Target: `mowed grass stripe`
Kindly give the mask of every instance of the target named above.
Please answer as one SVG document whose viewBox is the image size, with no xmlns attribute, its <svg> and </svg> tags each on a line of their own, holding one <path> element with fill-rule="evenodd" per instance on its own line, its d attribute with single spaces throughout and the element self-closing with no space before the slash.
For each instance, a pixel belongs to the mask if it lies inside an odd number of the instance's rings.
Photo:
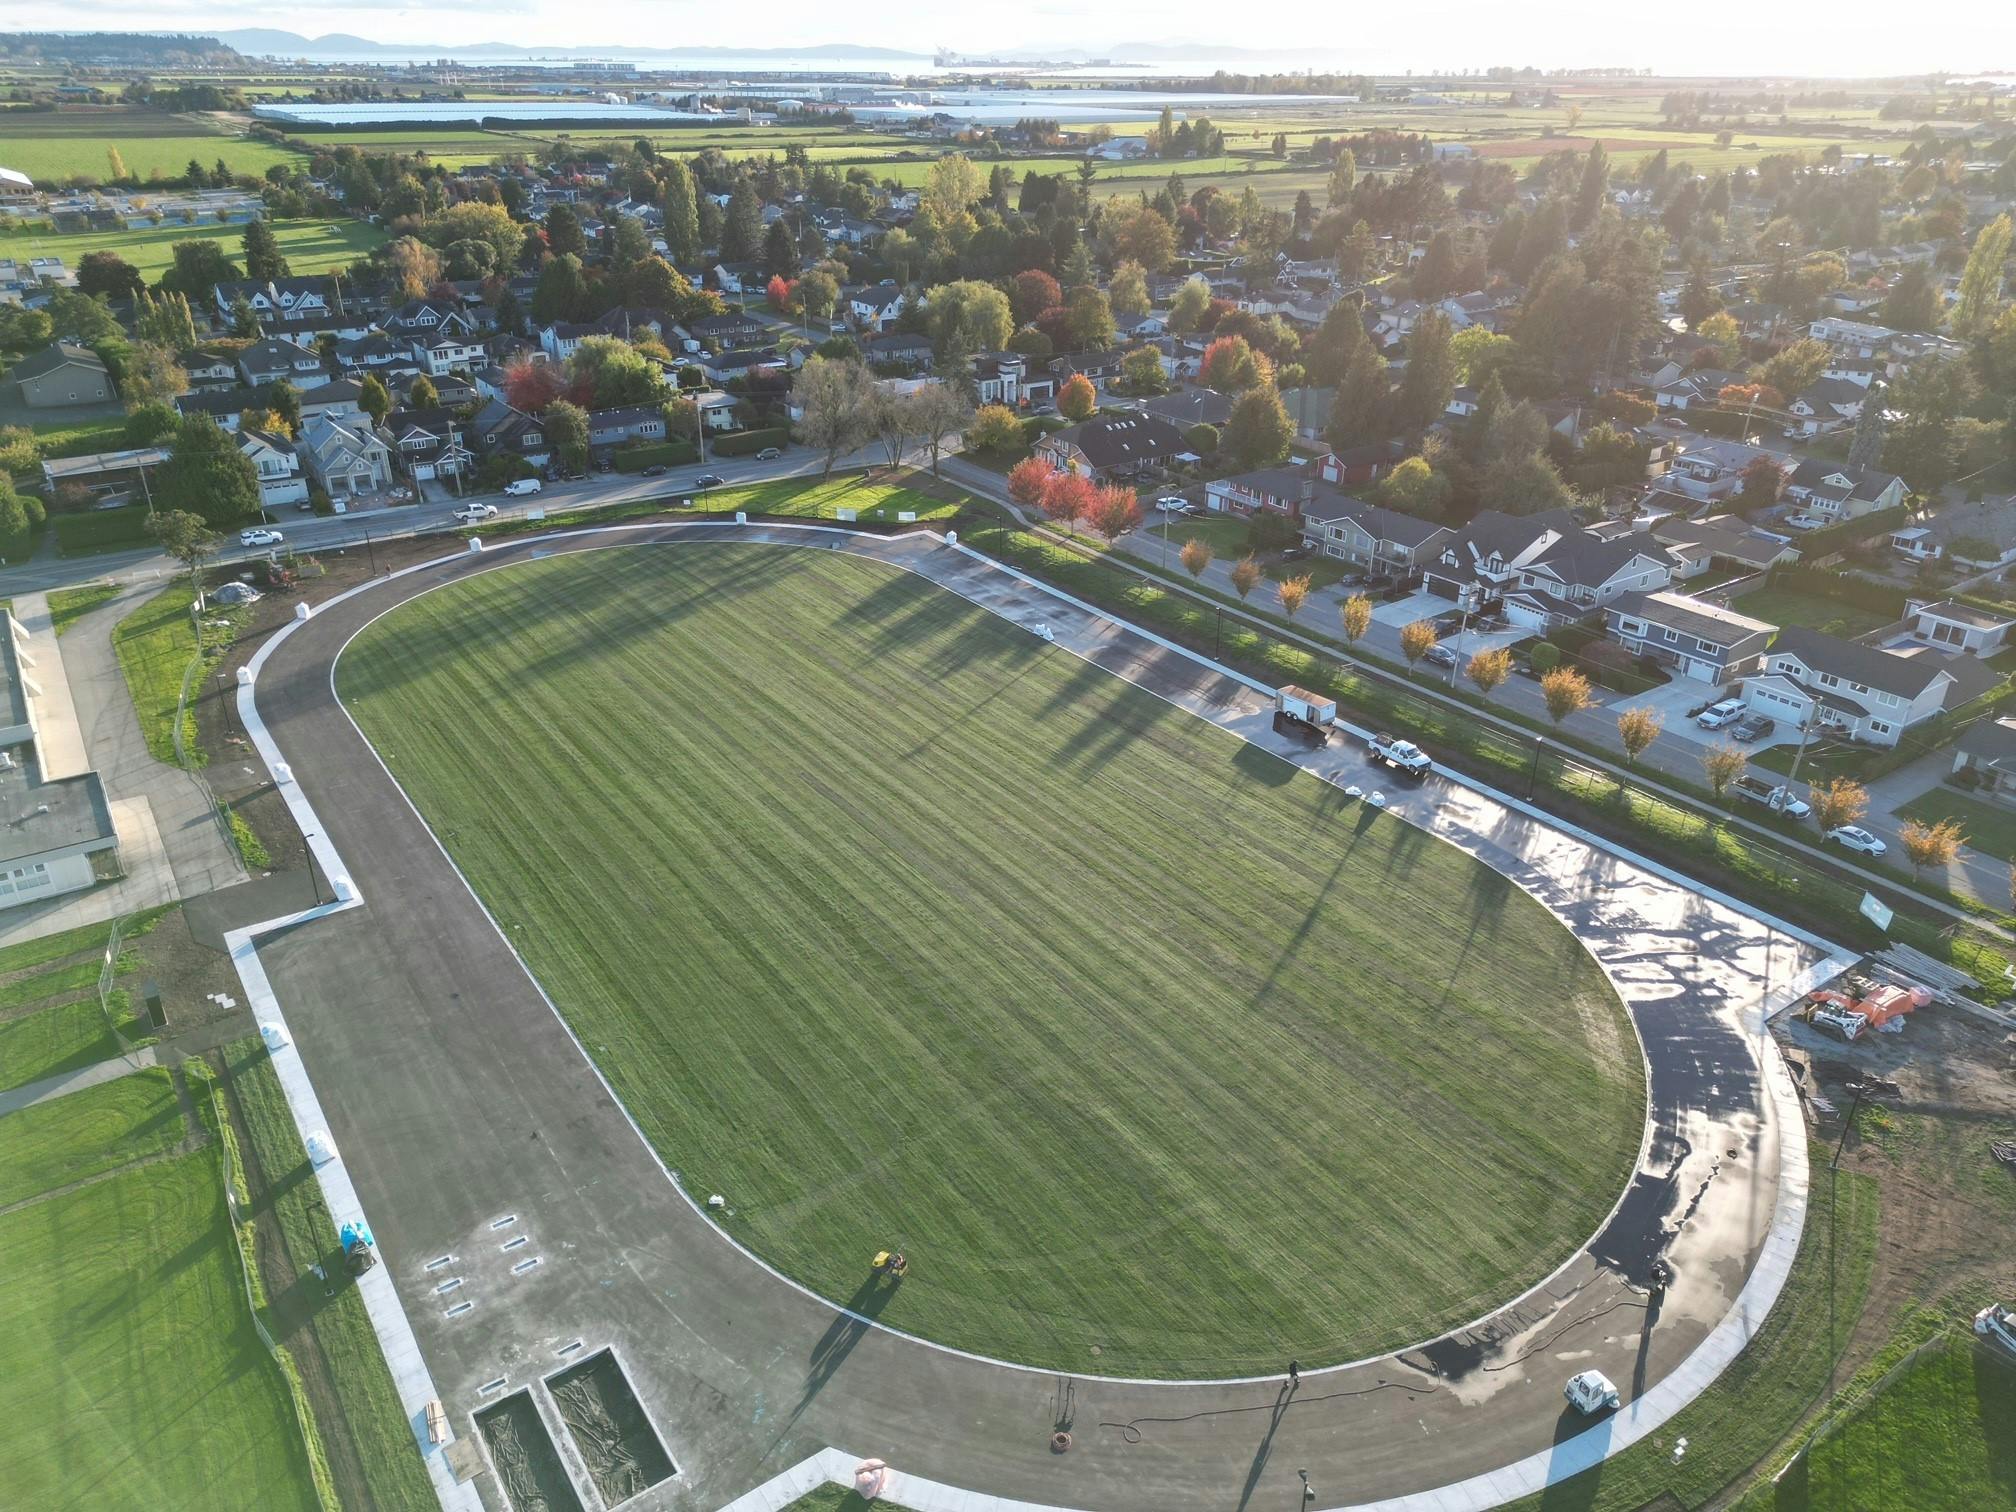
<svg viewBox="0 0 2016 1512">
<path fill-rule="evenodd" d="M 727 1195 L 735 1233 L 826 1296 L 853 1296 L 875 1248 L 901 1242 L 917 1268 L 880 1316 L 943 1341 L 1039 1364 L 1138 1373 L 1226 1373 L 1353 1356 L 1427 1336 L 1543 1276 L 1601 1222 L 1637 1149 L 1643 1088 L 1636 1042 L 1598 968 L 1535 902 L 1465 856 L 909 574 L 837 554 L 699 543 L 529 562 L 435 591 L 376 623 L 340 665 L 341 692 L 655 1142 L 693 1191 Z"/>
<path fill-rule="evenodd" d="M 224 1202 L 215 1143 L 187 1155 L 122 1174 L 0 1217 L 0 1423 L 0 1506 L 88 1512 L 126 1512 L 141 1507 L 167 1512 L 314 1512 L 318 1505 L 283 1379 L 253 1331 Z"/>
</svg>

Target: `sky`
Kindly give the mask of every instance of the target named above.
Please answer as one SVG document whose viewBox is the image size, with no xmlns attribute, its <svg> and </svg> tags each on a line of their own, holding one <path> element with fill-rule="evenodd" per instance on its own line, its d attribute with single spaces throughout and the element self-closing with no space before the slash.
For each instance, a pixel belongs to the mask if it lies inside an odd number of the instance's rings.
<svg viewBox="0 0 2016 1512">
<path fill-rule="evenodd" d="M 336 30 L 389 43 L 505 42 L 576 49 L 600 46 L 787 46 L 842 42 L 907 51 L 1072 48 L 1101 50 L 1132 41 L 1237 46 L 1281 55 L 1280 66 L 1318 61 L 1382 72 L 1432 71 L 1501 65 L 1648 67 L 1665 76 L 1755 74 L 1843 77 L 2016 69 L 2016 4 L 2008 0 L 1950 0 L 1936 8 L 1936 25 L 1893 0 L 1839 0 L 1823 8 L 1784 0 L 1693 0 L 1686 6 L 1620 6 L 1613 0 L 1438 0 L 1430 13 L 1393 8 L 1350 10 L 1326 0 L 1110 0 L 1036 0 L 982 7 L 946 7 L 941 0 L 886 0 L 873 7 L 846 9 L 847 25 L 837 28 L 827 7 L 766 8 L 757 26 L 739 30 L 721 25 L 728 12 L 699 0 L 445 0 L 419 7 L 400 0 L 348 0 L 336 8 L 269 0 L 69 0 L 55 13 L 43 0 L 0 0 L 0 29 L 131 29 L 272 27 L 314 36 Z"/>
</svg>

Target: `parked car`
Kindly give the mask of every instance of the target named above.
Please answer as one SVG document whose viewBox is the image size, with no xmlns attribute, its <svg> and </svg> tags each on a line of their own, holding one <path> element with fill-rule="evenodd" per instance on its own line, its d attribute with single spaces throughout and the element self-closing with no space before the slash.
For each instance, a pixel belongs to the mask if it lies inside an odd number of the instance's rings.
<svg viewBox="0 0 2016 1512">
<path fill-rule="evenodd" d="M 1834 842 L 1847 850 L 1872 857 L 1880 857 L 1886 853 L 1887 845 L 1882 839 L 1860 826 L 1844 825 L 1825 832 L 1823 840 Z"/>
<path fill-rule="evenodd" d="M 1719 730 L 1731 725 L 1742 719 L 1747 711 L 1747 706 L 1742 700 L 1731 698 L 1719 701 L 1701 712 L 1696 718 L 1697 726 L 1707 730 Z"/>
<path fill-rule="evenodd" d="M 692 486 L 695 491 L 703 491 L 723 486 L 726 480 L 719 475 L 707 474 L 696 478 Z"/>
<path fill-rule="evenodd" d="M 1736 722 L 1729 733 L 1738 741 L 1747 742 L 1757 740 L 1771 733 L 1775 727 L 1775 721 L 1769 717 L 1753 713 Z"/>
<path fill-rule="evenodd" d="M 1156 500 L 1156 509 L 1166 513 L 1183 513 L 1187 507 L 1187 501 L 1180 496 L 1162 496 Z"/>
<path fill-rule="evenodd" d="M 1825 528 L 1831 522 L 1823 516 L 1802 512 L 1787 517 L 1784 522 L 1788 528 L 1804 532 Z"/>
<path fill-rule="evenodd" d="M 1446 668 L 1454 668 L 1458 662 L 1457 654 L 1445 645 L 1438 644 L 1429 648 L 1424 654 L 1423 659 L 1431 665 Z"/>
<path fill-rule="evenodd" d="M 642 469 L 641 475 L 645 477 L 656 477 L 665 475 L 669 469 L 665 464 L 653 464 Z"/>
<path fill-rule="evenodd" d="M 1601 1371 L 1591 1369 L 1580 1373 L 1570 1379 L 1564 1388 L 1564 1396 L 1574 1408 L 1585 1416 L 1618 1408 L 1621 1398 L 1618 1389 Z"/>
<path fill-rule="evenodd" d="M 767 447 L 755 454 L 755 459 L 761 461 L 779 460 L 783 454 L 781 449 L 776 447 Z"/>
<path fill-rule="evenodd" d="M 502 492 L 511 496 L 525 496 L 539 493 L 542 488 L 541 480 L 534 478 L 521 478 L 506 483 Z"/>
<path fill-rule="evenodd" d="M 499 512 L 497 506 L 480 502 L 471 502 L 453 511 L 453 518 L 467 524 L 474 524 L 496 516 Z"/>
<path fill-rule="evenodd" d="M 280 531 L 266 527 L 253 527 L 240 531 L 239 538 L 241 546 L 251 548 L 269 547 L 281 544 L 284 538 Z"/>
</svg>

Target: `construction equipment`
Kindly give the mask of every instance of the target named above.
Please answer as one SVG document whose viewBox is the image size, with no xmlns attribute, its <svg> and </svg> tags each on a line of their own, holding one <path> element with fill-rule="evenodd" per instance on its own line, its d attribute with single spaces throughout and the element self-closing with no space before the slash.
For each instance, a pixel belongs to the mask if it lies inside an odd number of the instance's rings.
<svg viewBox="0 0 2016 1512">
<path fill-rule="evenodd" d="M 375 1243 L 371 1233 L 363 1220 L 359 1218 L 345 1223 L 339 1231 L 339 1241 L 343 1251 L 346 1268 L 352 1276 L 362 1276 L 376 1264 Z"/>
<path fill-rule="evenodd" d="M 1850 990 L 1823 989 L 1810 994 L 1805 1015 L 1816 1026 L 1831 1028 L 1851 1042 L 1867 1029 L 1885 1033 L 1901 1033 L 1905 1016 L 1933 1001 L 1931 990 L 1916 984 L 1880 983 L 1869 984 L 1845 977 L 1842 984 Z"/>
<path fill-rule="evenodd" d="M 900 1281 L 907 1272 L 907 1257 L 900 1251 L 885 1250 L 877 1252 L 871 1263 L 872 1274 Z"/>
</svg>

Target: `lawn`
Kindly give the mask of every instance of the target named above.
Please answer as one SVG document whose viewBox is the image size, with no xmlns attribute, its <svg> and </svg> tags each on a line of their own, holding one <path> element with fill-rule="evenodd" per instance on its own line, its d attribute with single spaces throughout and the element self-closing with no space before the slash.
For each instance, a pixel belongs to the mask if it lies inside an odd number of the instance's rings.
<svg viewBox="0 0 2016 1512">
<path fill-rule="evenodd" d="M 242 266 L 243 225 L 209 225 L 205 226 L 161 226 L 69 234 L 0 232 L 0 256 L 61 255 L 74 270 L 87 252 L 111 250 L 132 264 L 152 283 L 173 261 L 172 247 L 177 241 L 204 240 L 219 242 L 229 259 Z M 386 233 L 361 221 L 277 220 L 271 224 L 293 274 L 304 275 L 345 268 L 386 239 Z"/>
<path fill-rule="evenodd" d="M 1643 1094 L 1639 1056 L 1618 1002 L 1585 952 L 1526 896 L 1468 858 L 914 576 L 835 553 L 701 543 L 531 562 L 432 591 L 367 629 L 339 666 L 343 695 L 689 1191 L 727 1195 L 730 1231 L 805 1283 L 937 1339 L 1049 1367 L 1195 1375 L 1274 1370 L 1289 1339 L 1305 1361 L 1341 1359 L 1433 1335 L 1547 1273 L 1600 1222 L 1637 1150 Z M 893 1241 L 917 1262 L 894 1295 L 864 1285 L 868 1257 Z"/>
<path fill-rule="evenodd" d="M 1756 617 L 1781 627 L 1800 626 L 1813 628 L 1844 638 L 1850 639 L 1892 622 L 1892 617 L 1877 611 L 1860 607 L 1841 599 L 1779 587 L 1761 588 L 1736 598 L 1731 605 L 1738 612 Z"/>
<path fill-rule="evenodd" d="M 54 590 L 47 595 L 54 633 L 59 637 L 84 616 L 117 596 L 123 591 L 117 584 L 96 583 L 73 588 Z"/>
<path fill-rule="evenodd" d="M 2016 811 L 1957 792 L 1942 785 L 1931 790 L 1898 809 L 1899 816 L 1933 824 L 1948 819 L 1958 821 L 1965 834 L 1967 847 L 1981 854 L 2004 858 L 2016 856 Z"/>
<path fill-rule="evenodd" d="M 214 1145 L 0 1215 L 0 1254 L 6 1254 L 6 1325 L 0 1335 L 0 1484 L 8 1506 L 122 1512 L 138 1507 L 192 1511 L 317 1512 L 306 1460 L 281 1376 L 252 1331 Z M 28 1114 L 0 1118 L 0 1131 Z"/>
<path fill-rule="evenodd" d="M 197 649 L 190 614 L 191 595 L 185 584 L 164 590 L 120 621 L 113 631 L 114 646 L 150 752 L 157 760 L 176 765 L 175 730 L 183 680 Z M 192 760 L 202 761 L 192 710 L 181 709 L 183 740 Z"/>
<path fill-rule="evenodd" d="M 186 1134 L 169 1070 L 157 1066 L 0 1116 L 0 1207 L 23 1201 L 53 1189 L 174 1148 Z"/>
<path fill-rule="evenodd" d="M 1740 1504 L 1742 1512 L 1879 1512 L 1908 1506 L 1914 1512 L 1969 1512 L 2016 1506 L 2016 1365 L 1957 1333 L 1907 1366 L 1844 1426 L 1820 1440 L 1775 1486 L 1761 1486 Z"/>
<path fill-rule="evenodd" d="M 111 1058 L 123 1049 L 108 1025 L 94 990 L 90 996 L 0 1022 L 0 1090 L 19 1086 Z M 135 1021 L 127 1020 L 136 1034 L 146 1033 Z"/>
<path fill-rule="evenodd" d="M 97 509 L 51 515 L 50 520 L 61 556 L 72 557 L 130 550 L 152 544 L 145 528 L 151 512 L 143 503 L 108 509 Z"/>
<path fill-rule="evenodd" d="M 232 1086 L 262 1181 L 254 1206 L 259 1223 L 276 1222 L 281 1247 L 301 1277 L 318 1261 L 335 1279 L 335 1296 L 326 1298 L 319 1283 L 297 1287 L 272 1302 L 276 1336 L 292 1339 L 302 1327 L 311 1329 L 342 1407 L 341 1422 L 319 1419 L 335 1465 L 361 1499 L 380 1512 L 432 1512 L 438 1504 L 360 1294 L 334 1256 L 338 1240 L 276 1073 L 260 1039 L 255 1035 L 225 1048 Z"/>
</svg>

